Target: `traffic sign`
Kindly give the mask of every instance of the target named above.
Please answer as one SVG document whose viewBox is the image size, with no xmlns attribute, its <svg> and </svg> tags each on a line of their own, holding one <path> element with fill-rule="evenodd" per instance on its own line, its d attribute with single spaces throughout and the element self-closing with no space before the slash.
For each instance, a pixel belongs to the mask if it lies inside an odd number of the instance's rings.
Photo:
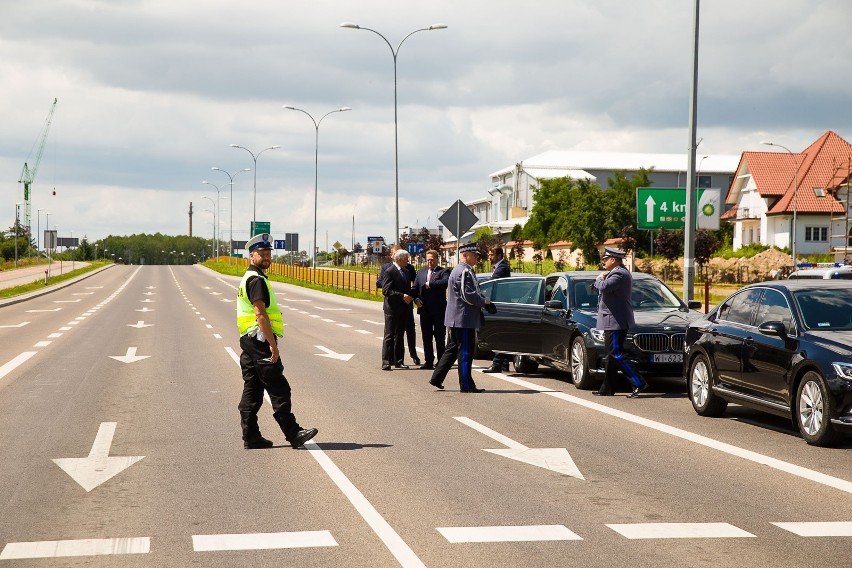
<svg viewBox="0 0 852 568">
<path fill-rule="evenodd" d="M 424 252 L 425 248 L 424 244 L 418 243 L 409 243 L 407 246 L 407 252 L 412 255 L 417 254 L 421 254 Z"/>
<path fill-rule="evenodd" d="M 686 208 L 686 190 L 682 188 L 637 188 L 636 198 L 637 216 L 637 229 L 653 229 L 663 228 L 681 230 L 685 228 Z M 720 190 L 716 188 L 696 189 L 697 201 L 696 228 L 714 230 L 719 230 L 720 203 Z"/>
<path fill-rule="evenodd" d="M 467 208 L 461 200 L 457 200 L 443 215 L 439 217 L 439 221 L 458 239 L 480 219 Z"/>
<path fill-rule="evenodd" d="M 286 241 L 284 240 L 274 240 L 274 249 L 285 249 L 286 247 Z"/>
<path fill-rule="evenodd" d="M 250 225 L 250 236 L 252 237 L 259 234 L 267 234 L 271 232 L 271 222 L 256 221 L 252 221 Z"/>
</svg>

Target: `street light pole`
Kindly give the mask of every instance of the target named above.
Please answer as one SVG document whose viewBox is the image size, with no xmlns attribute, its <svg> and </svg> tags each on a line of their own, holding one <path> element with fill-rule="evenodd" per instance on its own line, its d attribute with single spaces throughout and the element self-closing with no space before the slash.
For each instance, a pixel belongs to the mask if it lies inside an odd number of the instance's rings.
<svg viewBox="0 0 852 568">
<path fill-rule="evenodd" d="M 262 153 L 269 150 L 280 148 L 280 145 L 274 145 L 259 151 L 256 155 L 248 149 L 242 146 L 235 144 L 230 144 L 230 147 L 244 149 L 252 156 L 254 163 L 254 180 L 253 203 L 253 207 L 252 228 L 254 228 L 256 223 L 256 182 L 257 160 Z M 250 235 L 251 237 L 255 235 Z"/>
<path fill-rule="evenodd" d="M 353 29 L 366 30 L 374 33 L 383 39 L 390 49 L 393 57 L 394 71 L 394 100 L 395 170 L 395 230 L 394 243 L 398 242 L 399 236 L 399 175 L 398 152 L 398 123 L 397 84 L 397 58 L 399 50 L 404 41 L 417 32 L 446 29 L 447 25 L 441 23 L 432 25 L 427 28 L 418 29 L 411 32 L 402 39 L 395 50 L 387 38 L 376 30 L 360 26 L 357 24 L 349 22 L 340 23 L 340 27 Z"/>
<path fill-rule="evenodd" d="M 40 212 L 46 210 L 43 208 L 38 208 L 37 211 L 37 248 L 36 250 L 38 262 L 40 262 Z"/>
<path fill-rule="evenodd" d="M 15 240 L 15 252 L 14 267 L 17 268 L 18 266 L 18 247 L 19 225 L 19 209 L 22 203 L 15 203 L 16 209 L 15 226 L 14 230 L 15 234 L 14 236 Z"/>
<path fill-rule="evenodd" d="M 216 203 L 211 197 L 205 196 L 201 198 L 210 200 L 213 205 L 213 242 L 214 246 L 217 246 L 216 233 L 216 222 L 217 218 L 216 207 Z"/>
<path fill-rule="evenodd" d="M 334 113 L 349 111 L 351 107 L 343 107 L 330 111 L 321 117 L 317 122 L 312 115 L 305 110 L 288 105 L 284 105 L 284 109 L 292 110 L 301 112 L 308 116 L 314 124 L 315 128 L 315 173 L 314 202 L 313 246 L 312 257 L 312 268 L 316 268 L 317 244 L 316 238 L 317 230 L 317 212 L 318 190 L 318 139 L 319 127 L 324 118 Z"/>
<path fill-rule="evenodd" d="M 231 202 L 230 209 L 230 226 L 229 249 L 229 265 L 232 263 L 231 258 L 233 250 L 233 207 L 233 178 L 241 172 L 252 171 L 248 168 L 240 170 L 232 175 L 228 172 L 217 167 L 212 167 L 212 171 L 219 171 L 226 174 L 229 178 L 230 182 L 230 198 Z"/>
<path fill-rule="evenodd" d="M 795 163 L 794 179 L 793 198 L 793 210 L 792 231 L 791 246 L 793 270 L 796 270 L 797 260 L 797 248 L 796 244 L 797 238 L 797 203 L 798 181 L 799 161 L 798 154 L 793 153 L 790 149 L 783 145 L 771 142 L 772 141 L 762 141 L 761 144 L 772 146 L 779 147 L 785 150 L 794 157 Z"/>
</svg>

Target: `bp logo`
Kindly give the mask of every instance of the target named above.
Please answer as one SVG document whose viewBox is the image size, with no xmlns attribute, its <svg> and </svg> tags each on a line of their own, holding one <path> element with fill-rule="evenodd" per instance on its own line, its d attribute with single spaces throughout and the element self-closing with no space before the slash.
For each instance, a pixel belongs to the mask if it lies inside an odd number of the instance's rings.
<svg viewBox="0 0 852 568">
<path fill-rule="evenodd" d="M 706 203 L 702 208 L 702 214 L 709 217 L 713 215 L 715 210 L 715 209 L 712 203 Z"/>
</svg>

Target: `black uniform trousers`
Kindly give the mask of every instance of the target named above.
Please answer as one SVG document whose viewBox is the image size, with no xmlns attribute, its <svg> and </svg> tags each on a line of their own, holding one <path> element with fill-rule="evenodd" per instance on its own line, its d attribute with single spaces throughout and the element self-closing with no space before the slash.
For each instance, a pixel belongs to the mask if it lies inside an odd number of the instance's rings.
<svg viewBox="0 0 852 568">
<path fill-rule="evenodd" d="M 605 394 L 612 394 L 614 391 L 614 384 L 617 379 L 618 373 L 620 369 L 628 379 L 634 388 L 638 388 L 646 383 L 625 358 L 623 348 L 627 333 L 626 329 L 621 330 L 604 330 L 606 354 L 605 365 L 605 371 L 603 381 L 598 391 Z"/>
<path fill-rule="evenodd" d="M 444 313 L 436 317 L 424 308 L 419 314 L 421 331 L 423 340 L 424 358 L 424 363 L 432 365 L 436 361 L 435 353 L 437 350 L 437 360 L 441 358 L 445 350 L 446 334 L 446 329 L 443 323 L 444 319 Z M 433 349 L 433 340 L 435 345 Z"/>
<path fill-rule="evenodd" d="M 244 440 L 260 437 L 257 414 L 263 403 L 264 389 L 269 394 L 275 419 L 288 441 L 293 440 L 301 429 L 292 411 L 291 388 L 283 372 L 283 364 L 280 357 L 276 364 L 260 361 L 271 356 L 269 344 L 248 335 L 240 336 L 241 355 L 240 362 L 244 384 L 242 396 L 238 406 L 240 413 Z"/>
<path fill-rule="evenodd" d="M 440 358 L 431 377 L 431 384 L 442 384 L 453 364 L 457 360 L 460 389 L 464 391 L 477 388 L 472 376 L 472 369 L 474 345 L 477 330 L 470 328 L 460 328 L 450 327 L 449 332 L 449 339 L 443 354 Z"/>
</svg>

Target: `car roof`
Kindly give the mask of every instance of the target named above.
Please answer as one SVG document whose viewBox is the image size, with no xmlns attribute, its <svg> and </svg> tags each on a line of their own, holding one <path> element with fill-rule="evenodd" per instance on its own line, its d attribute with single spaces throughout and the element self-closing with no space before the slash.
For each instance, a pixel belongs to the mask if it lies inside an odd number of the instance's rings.
<svg viewBox="0 0 852 568">
<path fill-rule="evenodd" d="M 553 276 L 565 276 L 568 278 L 596 278 L 602 271 L 592 271 L 586 270 L 584 271 L 569 271 L 557 272 L 549 274 L 548 277 Z M 652 279 L 659 280 L 658 278 L 650 274 L 641 272 L 635 272 L 631 271 L 631 275 L 634 280 L 639 279 Z"/>
<path fill-rule="evenodd" d="M 775 280 L 750 284 L 742 289 L 757 287 L 767 287 L 779 289 L 786 289 L 792 292 L 805 289 L 848 289 L 852 288 L 852 280 L 834 279 L 823 280 L 805 279 L 789 279 L 785 280 Z"/>
<path fill-rule="evenodd" d="M 837 273 L 841 273 L 852 272 L 852 266 L 836 266 L 832 267 L 805 268 L 797 270 L 791 273 L 788 277 L 788 279 L 804 278 L 830 278 L 830 275 Z"/>
</svg>

